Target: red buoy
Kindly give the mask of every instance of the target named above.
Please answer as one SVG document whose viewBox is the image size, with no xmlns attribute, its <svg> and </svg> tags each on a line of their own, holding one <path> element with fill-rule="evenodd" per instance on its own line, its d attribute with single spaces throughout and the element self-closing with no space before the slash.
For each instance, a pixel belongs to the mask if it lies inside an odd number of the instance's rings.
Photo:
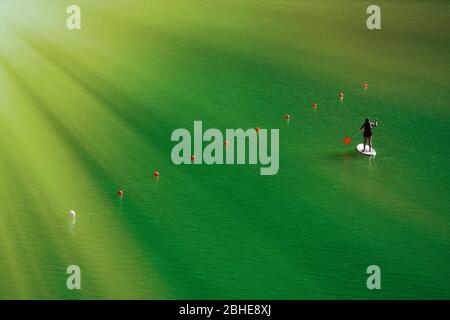
<svg viewBox="0 0 450 320">
<path fill-rule="evenodd" d="M 227 141 L 226 139 L 224 142 L 225 145 L 228 145 L 229 143 L 228 139 Z"/>
<path fill-rule="evenodd" d="M 313 103 L 312 106 L 315 110 L 317 107 L 317 103 Z"/>
<path fill-rule="evenodd" d="M 342 92 L 339 93 L 339 98 L 342 99 L 344 98 L 344 93 Z"/>
<path fill-rule="evenodd" d="M 194 161 L 195 160 L 195 156 L 193 155 L 191 155 L 191 161 Z"/>
<path fill-rule="evenodd" d="M 120 189 L 117 193 L 120 199 L 121 198 L 123 197 L 123 191 L 121 190 Z"/>
<path fill-rule="evenodd" d="M 153 175 L 156 177 L 159 177 L 160 175 L 158 171 L 155 171 Z"/>
<path fill-rule="evenodd" d="M 257 127 L 255 129 L 256 133 L 259 133 L 260 129 L 261 128 Z"/>
<path fill-rule="evenodd" d="M 345 138 L 343 142 L 345 143 L 343 144 L 349 144 L 352 140 L 352 138 L 350 137 L 346 138 Z"/>
<path fill-rule="evenodd" d="M 286 119 L 284 120 L 290 120 L 291 118 L 292 117 L 288 114 L 286 114 L 284 118 Z"/>
</svg>

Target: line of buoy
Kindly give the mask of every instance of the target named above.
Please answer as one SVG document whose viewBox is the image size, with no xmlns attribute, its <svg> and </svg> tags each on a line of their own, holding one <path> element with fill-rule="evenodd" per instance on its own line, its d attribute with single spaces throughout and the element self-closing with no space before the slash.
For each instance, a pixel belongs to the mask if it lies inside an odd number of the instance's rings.
<svg viewBox="0 0 450 320">
<path fill-rule="evenodd" d="M 70 210 L 68 213 L 69 217 L 71 217 L 74 221 L 77 213 L 73 210 Z M 122 200 L 124 195 L 124 193 L 122 189 L 117 192 L 117 196 Z M 286 114 L 285 113 L 284 118 L 287 122 L 291 120 L 291 116 L 290 114 Z M 338 96 L 341 101 L 344 99 L 344 93 L 339 91 Z M 159 178 L 160 174 L 158 171 L 154 171 L 153 176 L 157 178 Z M 368 84 L 363 82 L 362 87 L 365 90 L 369 89 L 368 88 Z M 317 109 L 318 105 L 315 101 L 313 104 L 312 102 L 312 107 L 313 109 Z M 351 140 L 351 138 L 346 138 L 344 141 L 345 144 L 349 144 Z M 229 145 L 229 141 L 225 140 L 223 145 L 228 146 Z M 260 129 L 261 128 L 257 127 L 255 129 L 256 133 L 260 133 Z M 194 162 L 195 160 L 195 156 L 191 154 L 191 161 Z"/>
</svg>

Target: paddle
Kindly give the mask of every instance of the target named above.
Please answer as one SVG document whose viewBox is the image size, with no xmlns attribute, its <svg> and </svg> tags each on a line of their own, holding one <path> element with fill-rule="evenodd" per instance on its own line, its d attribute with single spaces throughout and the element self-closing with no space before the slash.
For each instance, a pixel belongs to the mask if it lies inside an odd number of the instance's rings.
<svg viewBox="0 0 450 320">
<path fill-rule="evenodd" d="M 350 143 L 355 135 L 356 135 L 363 129 L 358 130 L 355 134 L 354 134 L 350 137 L 348 137 L 343 140 L 344 144 L 350 144 Z"/>
</svg>

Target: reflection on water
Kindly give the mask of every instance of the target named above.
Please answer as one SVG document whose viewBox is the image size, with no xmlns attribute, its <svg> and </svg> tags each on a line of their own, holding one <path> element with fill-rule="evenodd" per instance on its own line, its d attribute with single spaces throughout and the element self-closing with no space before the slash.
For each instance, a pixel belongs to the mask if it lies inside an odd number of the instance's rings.
<svg viewBox="0 0 450 320">
<path fill-rule="evenodd" d="M 375 168 L 374 164 L 375 166 L 375 157 L 367 157 L 369 158 L 368 161 L 368 165 L 369 171 L 373 170 Z"/>
<path fill-rule="evenodd" d="M 74 217 L 70 219 L 69 224 L 69 228 L 71 236 L 71 238 L 72 242 L 73 242 L 75 234 L 76 218 Z"/>
</svg>

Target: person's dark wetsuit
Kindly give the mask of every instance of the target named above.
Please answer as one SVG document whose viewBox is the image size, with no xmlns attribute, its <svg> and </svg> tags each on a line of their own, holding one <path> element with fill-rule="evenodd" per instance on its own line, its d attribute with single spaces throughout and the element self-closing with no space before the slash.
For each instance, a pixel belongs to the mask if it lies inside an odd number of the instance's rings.
<svg viewBox="0 0 450 320">
<path fill-rule="evenodd" d="M 369 151 L 372 151 L 372 127 L 377 126 L 377 122 L 376 118 L 374 123 L 370 122 L 369 118 L 366 118 L 360 129 L 361 130 L 365 129 L 364 130 L 363 134 L 364 138 L 363 151 L 367 150 L 366 149 L 366 146 L 368 143 L 369 147 Z"/>
<path fill-rule="evenodd" d="M 363 135 L 365 136 L 363 137 L 371 137 L 372 135 L 372 123 L 371 125 L 370 121 L 365 121 L 367 122 L 364 122 L 360 129 L 364 129 Z"/>
</svg>

